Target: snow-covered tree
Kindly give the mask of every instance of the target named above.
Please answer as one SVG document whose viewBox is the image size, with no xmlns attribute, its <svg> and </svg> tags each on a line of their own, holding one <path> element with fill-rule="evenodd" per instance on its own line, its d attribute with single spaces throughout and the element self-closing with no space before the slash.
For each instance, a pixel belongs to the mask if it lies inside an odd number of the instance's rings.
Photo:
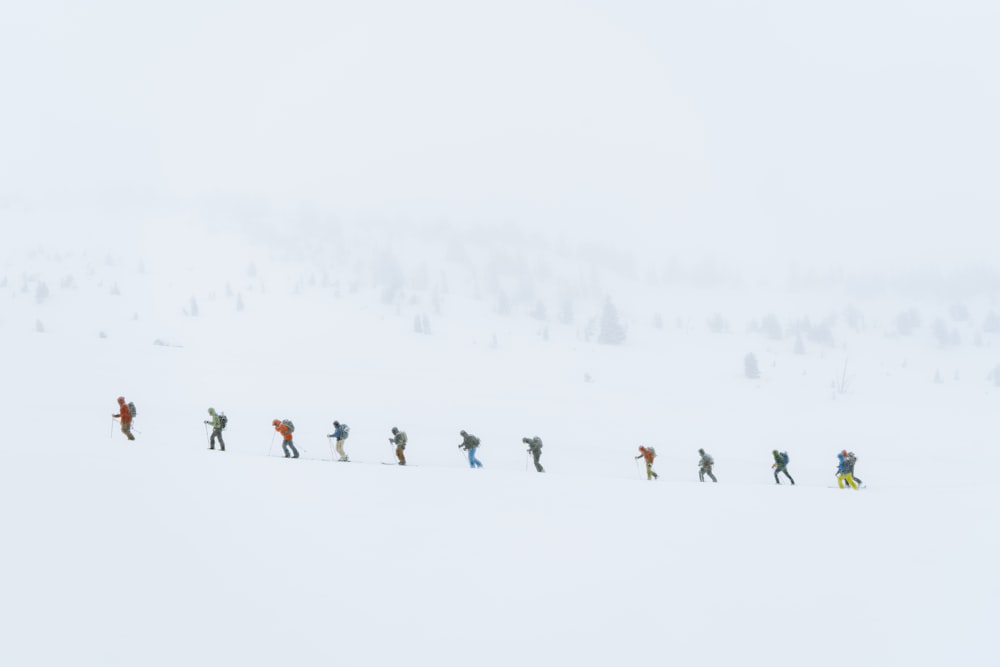
<svg viewBox="0 0 1000 667">
<path fill-rule="evenodd" d="M 600 318 L 598 337 L 598 342 L 602 344 L 615 345 L 619 345 L 625 341 L 627 333 L 625 328 L 620 321 L 617 309 L 608 296 L 605 301 Z"/>
<path fill-rule="evenodd" d="M 48 288 L 46 283 L 42 281 L 38 281 L 35 292 L 35 299 L 37 304 L 41 304 L 46 301 L 50 294 L 49 288 Z"/>
</svg>

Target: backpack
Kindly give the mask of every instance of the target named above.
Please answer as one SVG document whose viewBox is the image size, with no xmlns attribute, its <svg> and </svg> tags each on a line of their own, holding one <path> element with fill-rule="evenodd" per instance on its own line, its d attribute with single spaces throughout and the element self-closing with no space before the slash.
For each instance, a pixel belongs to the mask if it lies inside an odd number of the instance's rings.
<svg viewBox="0 0 1000 667">
<path fill-rule="evenodd" d="M 782 463 L 782 464 L 787 466 L 789 462 L 789 457 L 787 453 L 787 452 L 778 453 Z"/>
<path fill-rule="evenodd" d="M 282 422 L 288 429 L 289 433 L 294 433 L 295 428 L 294 425 L 291 420 L 285 419 L 286 420 L 282 420 Z"/>
<path fill-rule="evenodd" d="M 655 448 L 651 447 L 646 447 L 647 451 L 655 458 L 656 454 Z"/>
<path fill-rule="evenodd" d="M 225 429 L 228 423 L 228 419 L 225 413 L 217 414 L 219 421 L 219 429 Z"/>
<path fill-rule="evenodd" d="M 131 418 L 133 419 L 137 416 L 137 412 L 136 407 L 134 403 L 130 401 L 127 405 Z"/>
<path fill-rule="evenodd" d="M 340 426 L 341 438 L 346 440 L 349 435 L 350 429 L 348 425 L 342 423 Z"/>
</svg>

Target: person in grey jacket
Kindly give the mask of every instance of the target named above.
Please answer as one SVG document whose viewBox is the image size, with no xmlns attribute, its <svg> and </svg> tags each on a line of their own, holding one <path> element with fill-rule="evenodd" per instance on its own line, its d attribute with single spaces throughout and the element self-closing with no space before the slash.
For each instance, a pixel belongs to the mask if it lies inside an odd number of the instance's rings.
<svg viewBox="0 0 1000 667">
<path fill-rule="evenodd" d="M 543 444 L 541 439 L 536 436 L 532 438 L 526 437 L 521 441 L 528 445 L 528 451 L 533 457 L 534 465 L 537 472 L 545 472 L 539 461 Z"/>
<path fill-rule="evenodd" d="M 209 449 L 215 449 L 215 441 L 218 440 L 221 451 L 225 451 L 225 444 L 223 440 L 222 433 L 225 426 L 224 416 L 221 416 L 211 407 L 207 409 L 211 419 L 205 421 L 205 424 L 211 424 L 212 430 L 210 440 L 210 445 Z"/>
<path fill-rule="evenodd" d="M 394 437 L 389 438 L 389 442 L 395 446 L 395 453 L 398 460 L 398 465 L 406 466 L 405 449 L 408 441 L 407 434 L 396 427 L 392 427 L 391 431 Z"/>
<path fill-rule="evenodd" d="M 703 449 L 699 449 L 698 451 L 701 457 L 699 463 L 699 477 L 701 482 L 704 482 L 706 473 L 711 478 L 713 482 L 718 482 L 712 471 L 714 464 L 714 459 Z"/>
<path fill-rule="evenodd" d="M 465 430 L 461 430 L 460 434 L 462 437 L 463 441 L 458 447 L 468 452 L 468 459 L 471 468 L 482 468 L 483 464 L 476 458 L 476 451 L 480 445 L 480 439 L 474 435 L 468 434 Z"/>
</svg>

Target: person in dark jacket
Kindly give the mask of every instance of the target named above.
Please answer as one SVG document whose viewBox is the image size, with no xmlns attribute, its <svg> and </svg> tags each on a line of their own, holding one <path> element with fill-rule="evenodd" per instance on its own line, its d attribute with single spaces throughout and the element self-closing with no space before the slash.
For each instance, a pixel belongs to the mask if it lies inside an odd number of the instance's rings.
<svg viewBox="0 0 1000 667">
<path fill-rule="evenodd" d="M 532 438 L 526 437 L 521 441 L 528 445 L 528 452 L 532 455 L 535 468 L 537 472 L 543 473 L 545 471 L 540 462 L 540 458 L 543 444 L 541 439 L 536 436 Z"/>
<path fill-rule="evenodd" d="M 711 478 L 713 482 L 718 482 L 712 471 L 714 464 L 714 460 L 711 455 L 707 454 L 704 449 L 699 449 L 698 451 L 701 457 L 699 463 L 699 478 L 701 482 L 703 482 L 706 474 Z"/>
<path fill-rule="evenodd" d="M 855 467 L 857 458 L 854 452 L 847 452 L 845 459 L 846 465 L 848 470 L 852 476 L 854 481 L 860 486 L 863 486 L 863 481 L 855 475 Z"/>
<path fill-rule="evenodd" d="M 210 440 L 210 445 L 209 449 L 215 450 L 215 441 L 218 440 L 221 451 L 225 451 L 225 444 L 222 435 L 224 427 L 222 419 L 211 406 L 208 410 L 211 419 L 205 421 L 205 424 L 211 424 L 212 430 Z"/>
<path fill-rule="evenodd" d="M 778 450 L 773 450 L 772 453 L 774 459 L 774 463 L 771 468 L 774 468 L 774 476 L 776 484 L 780 484 L 778 476 L 779 472 L 783 472 L 793 485 L 796 483 L 788 472 L 787 467 L 789 459 L 786 452 L 778 452 Z"/>
<path fill-rule="evenodd" d="M 483 464 L 476 458 L 476 451 L 480 445 L 480 439 L 476 436 L 469 434 L 464 430 L 460 430 L 463 441 L 458 447 L 467 451 L 469 463 L 471 468 L 482 468 Z"/>
</svg>

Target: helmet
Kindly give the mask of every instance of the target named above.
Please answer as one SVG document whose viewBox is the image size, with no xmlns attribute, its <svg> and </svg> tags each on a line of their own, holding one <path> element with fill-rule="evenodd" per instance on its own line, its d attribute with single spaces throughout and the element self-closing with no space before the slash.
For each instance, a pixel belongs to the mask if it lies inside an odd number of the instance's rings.
<svg viewBox="0 0 1000 667">
<path fill-rule="evenodd" d="M 340 425 L 339 421 L 335 420 L 331 423 L 335 426 L 339 427 Z"/>
<path fill-rule="evenodd" d="M 459 435 L 466 436 L 467 434 L 465 430 L 461 430 Z"/>
<path fill-rule="evenodd" d="M 275 418 L 272 422 L 273 426 L 277 426 L 281 423 L 280 420 L 276 419 Z"/>
<path fill-rule="evenodd" d="M 529 443 L 529 438 L 525 437 L 523 439 L 522 437 L 522 442 L 527 443 Z"/>
<path fill-rule="evenodd" d="M 392 427 L 391 432 L 394 434 L 398 434 L 398 428 L 396 427 Z"/>
<path fill-rule="evenodd" d="M 120 403 L 124 403 L 125 401 L 124 397 L 120 396 L 116 400 Z"/>
<path fill-rule="evenodd" d="M 698 451 L 700 454 L 704 454 L 705 453 L 703 448 L 699 448 Z"/>
</svg>

